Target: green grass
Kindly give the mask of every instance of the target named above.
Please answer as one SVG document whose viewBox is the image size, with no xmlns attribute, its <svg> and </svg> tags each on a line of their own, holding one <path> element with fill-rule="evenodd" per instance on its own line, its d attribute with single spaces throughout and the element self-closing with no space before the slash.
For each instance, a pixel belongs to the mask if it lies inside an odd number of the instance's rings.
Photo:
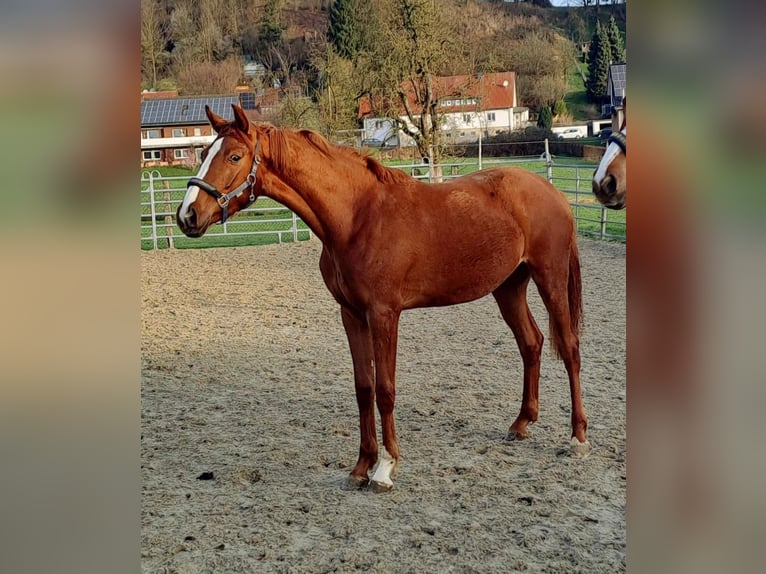
<svg viewBox="0 0 766 574">
<path fill-rule="evenodd" d="M 141 173 L 158 171 L 162 177 L 191 177 L 195 175 L 196 169 L 177 166 L 159 166 L 161 167 L 147 168 L 142 168 Z"/>
<path fill-rule="evenodd" d="M 578 69 L 587 75 L 587 65 L 578 61 L 575 66 L 571 67 L 568 72 L 568 84 L 569 90 L 564 99 L 569 112 L 572 116 L 574 121 L 583 121 L 596 119 L 600 119 L 600 111 L 595 104 L 591 103 L 587 97 L 585 85 Z"/>
</svg>

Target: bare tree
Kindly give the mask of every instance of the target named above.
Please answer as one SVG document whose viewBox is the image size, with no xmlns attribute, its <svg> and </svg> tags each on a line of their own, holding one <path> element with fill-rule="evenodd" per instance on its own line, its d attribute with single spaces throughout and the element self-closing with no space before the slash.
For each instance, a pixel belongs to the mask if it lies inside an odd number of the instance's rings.
<svg viewBox="0 0 766 574">
<path fill-rule="evenodd" d="M 335 51 L 330 43 L 324 45 L 323 51 L 314 55 L 312 62 L 318 73 L 321 82 L 316 94 L 320 116 L 326 132 L 331 135 L 340 130 L 347 130 L 356 128 L 357 101 L 362 89 L 361 75 L 357 73 L 353 62 L 342 57 Z"/>
<path fill-rule="evenodd" d="M 177 84 L 180 92 L 185 95 L 198 95 L 229 94 L 233 93 L 241 78 L 242 72 L 241 62 L 237 56 L 220 62 L 189 62 L 179 69 L 177 76 Z"/>
<path fill-rule="evenodd" d="M 572 43 L 562 37 L 547 31 L 536 31 L 512 42 L 508 55 L 510 69 L 515 70 L 517 74 L 520 100 L 526 105 L 535 108 L 551 105 L 556 101 L 563 98 L 567 91 L 567 71 L 573 63 L 572 55 L 573 51 Z"/>
<path fill-rule="evenodd" d="M 159 73 L 170 55 L 165 51 L 166 37 L 166 22 L 163 18 L 160 5 L 154 0 L 141 0 L 141 24 L 140 28 L 141 60 L 142 74 L 149 85 L 153 88 L 157 86 Z"/>
<path fill-rule="evenodd" d="M 379 40 L 373 47 L 369 63 L 374 71 L 371 89 L 372 101 L 380 106 L 382 111 L 397 122 L 401 130 L 412 138 L 422 156 L 438 161 L 441 144 L 440 130 L 441 118 L 436 90 L 435 78 L 443 72 L 453 59 L 461 55 L 460 38 L 455 32 L 455 25 L 447 16 L 455 11 L 453 2 L 429 0 L 383 0 L 376 3 L 380 35 Z M 399 119 L 403 115 L 406 121 Z"/>
</svg>

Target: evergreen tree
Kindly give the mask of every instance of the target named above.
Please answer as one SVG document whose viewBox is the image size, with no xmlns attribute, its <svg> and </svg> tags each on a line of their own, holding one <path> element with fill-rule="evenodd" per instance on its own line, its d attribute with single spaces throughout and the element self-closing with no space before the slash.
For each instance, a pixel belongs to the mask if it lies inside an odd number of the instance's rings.
<svg viewBox="0 0 766 574">
<path fill-rule="evenodd" d="M 618 63 L 625 62 L 625 50 L 624 41 L 615 19 L 612 15 L 606 28 L 607 36 L 610 48 L 610 58 L 613 63 Z"/>
<path fill-rule="evenodd" d="M 546 105 L 541 108 L 539 113 L 538 118 L 537 126 L 544 129 L 549 130 L 551 129 L 553 122 L 553 116 L 552 112 L 551 107 Z"/>
<path fill-rule="evenodd" d="M 283 0 L 267 0 L 264 10 L 263 18 L 259 32 L 259 46 L 261 50 L 266 50 L 270 47 L 280 47 L 282 40 L 282 34 L 286 27 L 282 18 Z"/>
<path fill-rule="evenodd" d="M 353 60 L 360 50 L 361 44 L 360 34 L 357 23 L 356 14 L 360 9 L 357 0 L 334 0 L 330 10 L 329 17 L 328 40 L 333 46 L 338 54 L 347 59 Z"/>
<path fill-rule="evenodd" d="M 591 40 L 588 62 L 588 76 L 586 84 L 586 91 L 589 99 L 596 103 L 601 103 L 607 92 L 608 82 L 608 74 L 611 55 L 610 46 L 605 27 L 601 25 L 600 21 L 597 21 L 596 29 Z"/>
</svg>

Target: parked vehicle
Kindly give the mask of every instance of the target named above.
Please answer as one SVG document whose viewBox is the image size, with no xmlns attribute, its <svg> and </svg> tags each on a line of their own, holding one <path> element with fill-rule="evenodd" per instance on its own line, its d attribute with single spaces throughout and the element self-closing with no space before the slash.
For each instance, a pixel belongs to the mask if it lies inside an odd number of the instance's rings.
<svg viewBox="0 0 766 574">
<path fill-rule="evenodd" d="M 610 137 L 612 133 L 612 129 L 610 128 L 605 128 L 601 130 L 596 134 L 600 140 L 605 141 Z"/>
<path fill-rule="evenodd" d="M 577 128 L 569 128 L 557 134 L 559 139 L 577 139 L 582 137 L 581 131 Z"/>
</svg>

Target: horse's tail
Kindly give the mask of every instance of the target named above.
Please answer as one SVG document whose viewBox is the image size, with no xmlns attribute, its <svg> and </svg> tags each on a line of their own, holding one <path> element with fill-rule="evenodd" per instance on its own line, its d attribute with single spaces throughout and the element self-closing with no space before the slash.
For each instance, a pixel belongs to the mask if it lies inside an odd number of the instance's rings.
<svg viewBox="0 0 766 574">
<path fill-rule="evenodd" d="M 571 334 L 576 337 L 579 343 L 579 336 L 581 331 L 582 305 L 582 293 L 581 274 L 579 254 L 576 239 L 576 230 L 572 237 L 569 254 L 567 292 L 568 303 Z M 559 332 L 554 324 L 552 319 L 550 319 L 549 330 L 551 337 L 551 343 L 554 351 L 558 358 L 562 358 L 565 354 L 565 350 L 563 334 Z"/>
</svg>

